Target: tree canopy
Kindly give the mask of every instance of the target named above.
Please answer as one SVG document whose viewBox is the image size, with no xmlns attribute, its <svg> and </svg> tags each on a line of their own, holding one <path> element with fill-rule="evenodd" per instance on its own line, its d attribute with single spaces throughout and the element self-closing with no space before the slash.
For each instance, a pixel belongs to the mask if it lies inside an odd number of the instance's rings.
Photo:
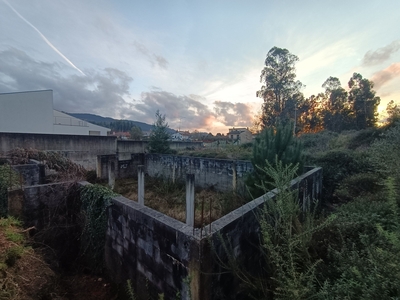
<svg viewBox="0 0 400 300">
<path fill-rule="evenodd" d="M 165 120 L 165 115 L 162 115 L 157 109 L 155 116 L 156 116 L 156 120 L 154 124 L 154 127 L 150 135 L 149 142 L 149 149 L 151 153 L 155 153 L 166 154 L 171 152 L 171 150 L 169 146 L 169 139 L 170 137 L 167 130 L 168 126 L 168 124 Z"/>
<path fill-rule="evenodd" d="M 301 91 L 303 84 L 296 79 L 295 63 L 299 60 L 297 56 L 282 48 L 274 47 L 266 54 L 265 66 L 261 72 L 260 80 L 263 85 L 256 95 L 264 100 L 261 112 L 255 123 L 262 128 L 271 127 L 275 128 L 280 124 L 286 124 L 294 121 L 295 133 L 317 132 L 325 129 L 336 132 L 344 130 L 359 130 L 376 126 L 378 114 L 377 110 L 380 100 L 373 89 L 374 83 L 358 73 L 353 74 L 348 83 L 348 91 L 343 88 L 339 79 L 331 76 L 321 85 L 325 92 L 305 98 Z M 389 121 L 392 119 L 391 115 L 397 115 L 394 102 L 389 108 Z"/>
<path fill-rule="evenodd" d="M 295 64 L 298 60 L 298 57 L 292 54 L 286 49 L 274 47 L 268 52 L 265 62 L 265 66 L 261 72 L 260 81 L 264 84 L 259 91 L 257 91 L 256 95 L 264 100 L 262 108 L 261 122 L 263 127 L 276 126 L 279 122 L 283 122 L 288 119 L 293 118 L 297 101 L 301 98 L 300 90 L 303 85 L 300 81 L 296 81 Z"/>
</svg>

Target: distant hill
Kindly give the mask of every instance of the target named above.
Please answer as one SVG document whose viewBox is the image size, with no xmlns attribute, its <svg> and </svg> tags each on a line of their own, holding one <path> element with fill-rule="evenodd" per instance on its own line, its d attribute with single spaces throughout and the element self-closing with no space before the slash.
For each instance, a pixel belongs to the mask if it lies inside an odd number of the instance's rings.
<svg viewBox="0 0 400 300">
<path fill-rule="evenodd" d="M 82 120 L 101 126 L 107 127 L 114 131 L 129 131 L 134 126 L 138 126 L 143 132 L 149 131 L 153 129 L 153 125 L 141 122 L 129 120 L 119 120 L 108 117 L 103 117 L 98 115 L 85 113 L 70 113 L 64 112 L 67 114 Z M 172 129 L 169 129 L 169 132 L 176 132 Z"/>
</svg>

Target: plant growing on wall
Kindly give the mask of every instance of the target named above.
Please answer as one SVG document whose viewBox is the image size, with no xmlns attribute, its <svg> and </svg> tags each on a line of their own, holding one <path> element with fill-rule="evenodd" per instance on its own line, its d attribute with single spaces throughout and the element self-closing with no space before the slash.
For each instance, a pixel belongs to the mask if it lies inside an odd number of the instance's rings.
<svg viewBox="0 0 400 300">
<path fill-rule="evenodd" d="M 220 237 L 224 254 L 226 258 L 218 257 L 222 267 L 232 272 L 239 280 L 246 295 L 253 299 L 308 299 L 316 296 L 318 292 L 317 287 L 317 265 L 322 261 L 312 256 L 314 234 L 333 222 L 334 216 L 329 217 L 323 221 L 319 221 L 312 211 L 302 211 L 298 198 L 298 190 L 290 189 L 290 182 L 296 176 L 298 165 L 286 164 L 281 161 L 276 160 L 274 164 L 267 162 L 261 170 L 269 177 L 279 192 L 273 199 L 266 199 L 265 204 L 258 214 L 258 219 L 260 226 L 260 258 L 256 260 L 261 264 L 259 271 L 255 272 L 255 266 L 248 266 L 240 263 L 240 258 L 235 255 L 233 249 L 227 239 Z"/>
<path fill-rule="evenodd" d="M 19 177 L 17 173 L 12 169 L 10 165 L 6 164 L 2 164 L 4 165 L 0 165 L 0 217 L 7 217 L 8 211 L 8 194 L 7 189 L 12 187 L 19 183 Z"/>
<path fill-rule="evenodd" d="M 103 269 L 105 237 L 107 225 L 107 209 L 111 204 L 110 198 L 116 194 L 114 192 L 106 187 L 99 185 L 86 185 L 81 189 L 82 212 L 84 219 L 84 224 L 81 241 L 82 251 L 82 256 L 86 259 L 89 266 L 94 272 L 99 272 Z"/>
</svg>

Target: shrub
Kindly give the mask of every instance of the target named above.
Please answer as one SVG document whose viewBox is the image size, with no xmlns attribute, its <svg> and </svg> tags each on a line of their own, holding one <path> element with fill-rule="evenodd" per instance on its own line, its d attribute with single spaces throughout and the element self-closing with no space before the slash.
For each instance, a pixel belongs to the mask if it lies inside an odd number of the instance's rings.
<svg viewBox="0 0 400 300">
<path fill-rule="evenodd" d="M 314 158 L 313 163 L 323 168 L 323 196 L 325 200 L 330 201 L 333 199 L 334 192 L 344 179 L 352 175 L 359 173 L 366 173 L 374 171 L 372 164 L 368 161 L 366 152 L 356 152 L 348 150 L 332 150 L 321 154 Z"/>
<path fill-rule="evenodd" d="M 258 197 L 265 193 L 265 190 L 269 190 L 273 188 L 272 180 L 264 170 L 264 167 L 269 164 L 281 163 L 285 166 L 292 164 L 293 165 L 298 165 L 298 170 L 300 174 L 303 170 L 302 145 L 298 139 L 293 136 L 291 125 L 284 126 L 280 125 L 275 129 L 271 128 L 263 130 L 256 139 L 253 145 L 253 151 L 251 161 L 255 170 L 246 177 L 246 184 L 252 197 Z"/>
</svg>

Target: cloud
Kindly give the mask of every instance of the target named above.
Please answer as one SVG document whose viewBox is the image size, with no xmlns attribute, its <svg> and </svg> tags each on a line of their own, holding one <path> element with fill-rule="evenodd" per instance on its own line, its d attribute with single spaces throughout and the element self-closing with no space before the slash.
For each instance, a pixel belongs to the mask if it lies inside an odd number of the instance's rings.
<svg viewBox="0 0 400 300">
<path fill-rule="evenodd" d="M 387 60 L 391 57 L 391 55 L 398 51 L 400 48 L 400 40 L 395 40 L 397 41 L 394 41 L 390 44 L 384 47 L 378 49 L 374 51 L 368 51 L 364 56 L 363 61 L 363 65 L 366 66 L 370 66 L 378 64 L 383 62 Z"/>
<path fill-rule="evenodd" d="M 153 123 L 155 113 L 158 109 L 163 114 L 165 114 L 168 123 L 171 128 L 179 128 L 186 130 L 192 130 L 200 128 L 205 128 L 209 130 L 212 126 L 211 122 L 214 118 L 214 113 L 205 105 L 200 102 L 205 100 L 204 98 L 196 95 L 178 95 L 158 89 L 147 92 L 142 92 L 140 101 L 136 101 L 131 106 L 132 112 L 130 116 L 132 117 L 142 115 L 139 117 L 149 123 Z"/>
<path fill-rule="evenodd" d="M 168 62 L 163 56 L 159 55 L 156 54 L 147 49 L 147 47 L 141 43 L 137 41 L 134 41 L 133 44 L 134 48 L 140 53 L 147 57 L 148 61 L 153 65 L 151 66 L 157 65 L 161 68 L 163 69 L 167 69 L 168 63 Z"/>
<path fill-rule="evenodd" d="M 244 103 L 235 103 L 219 101 L 214 101 L 214 110 L 217 116 L 217 120 L 223 124 L 229 126 L 249 126 L 252 122 L 252 116 L 251 107 Z"/>
<path fill-rule="evenodd" d="M 377 90 L 391 80 L 395 78 L 400 76 L 400 63 L 394 63 L 385 69 L 377 72 L 373 75 L 371 79 L 374 83 L 374 86 Z"/>
<path fill-rule="evenodd" d="M 33 59 L 23 51 L 13 48 L 0 51 L 0 93 L 7 92 L 52 89 L 54 98 L 54 108 L 61 111 L 70 112 L 95 113 L 106 117 L 120 118 L 140 121 L 152 124 L 155 119 L 155 112 L 158 110 L 165 115 L 171 128 L 192 131 L 196 129 L 209 132 L 223 131 L 225 126 L 249 126 L 251 122 L 251 115 L 250 106 L 246 104 L 216 101 L 211 106 L 207 104 L 209 100 L 204 97 L 195 94 L 179 95 L 154 87 L 149 91 L 142 92 L 139 99 L 132 99 L 129 90 L 133 79 L 124 72 L 115 68 L 106 68 L 98 71 L 92 70 L 85 70 L 86 77 L 74 74 L 70 75 L 65 75 L 70 67 L 62 62 L 49 63 Z"/>
<path fill-rule="evenodd" d="M 54 98 L 54 108 L 68 112 L 91 112 L 105 115 L 109 115 L 113 111 L 113 116 L 120 115 L 129 105 L 125 100 L 129 95 L 129 84 L 134 80 L 122 71 L 112 68 L 107 68 L 101 71 L 97 71 L 89 70 L 85 71 L 86 76 L 71 75 L 67 76 L 61 75 L 68 67 L 62 63 L 48 63 L 34 60 L 23 51 L 14 48 L 10 48 L 0 52 L 0 92 L 24 91 L 31 90 L 52 89 Z M 1 80 L 5 78 L 8 80 Z"/>
</svg>

